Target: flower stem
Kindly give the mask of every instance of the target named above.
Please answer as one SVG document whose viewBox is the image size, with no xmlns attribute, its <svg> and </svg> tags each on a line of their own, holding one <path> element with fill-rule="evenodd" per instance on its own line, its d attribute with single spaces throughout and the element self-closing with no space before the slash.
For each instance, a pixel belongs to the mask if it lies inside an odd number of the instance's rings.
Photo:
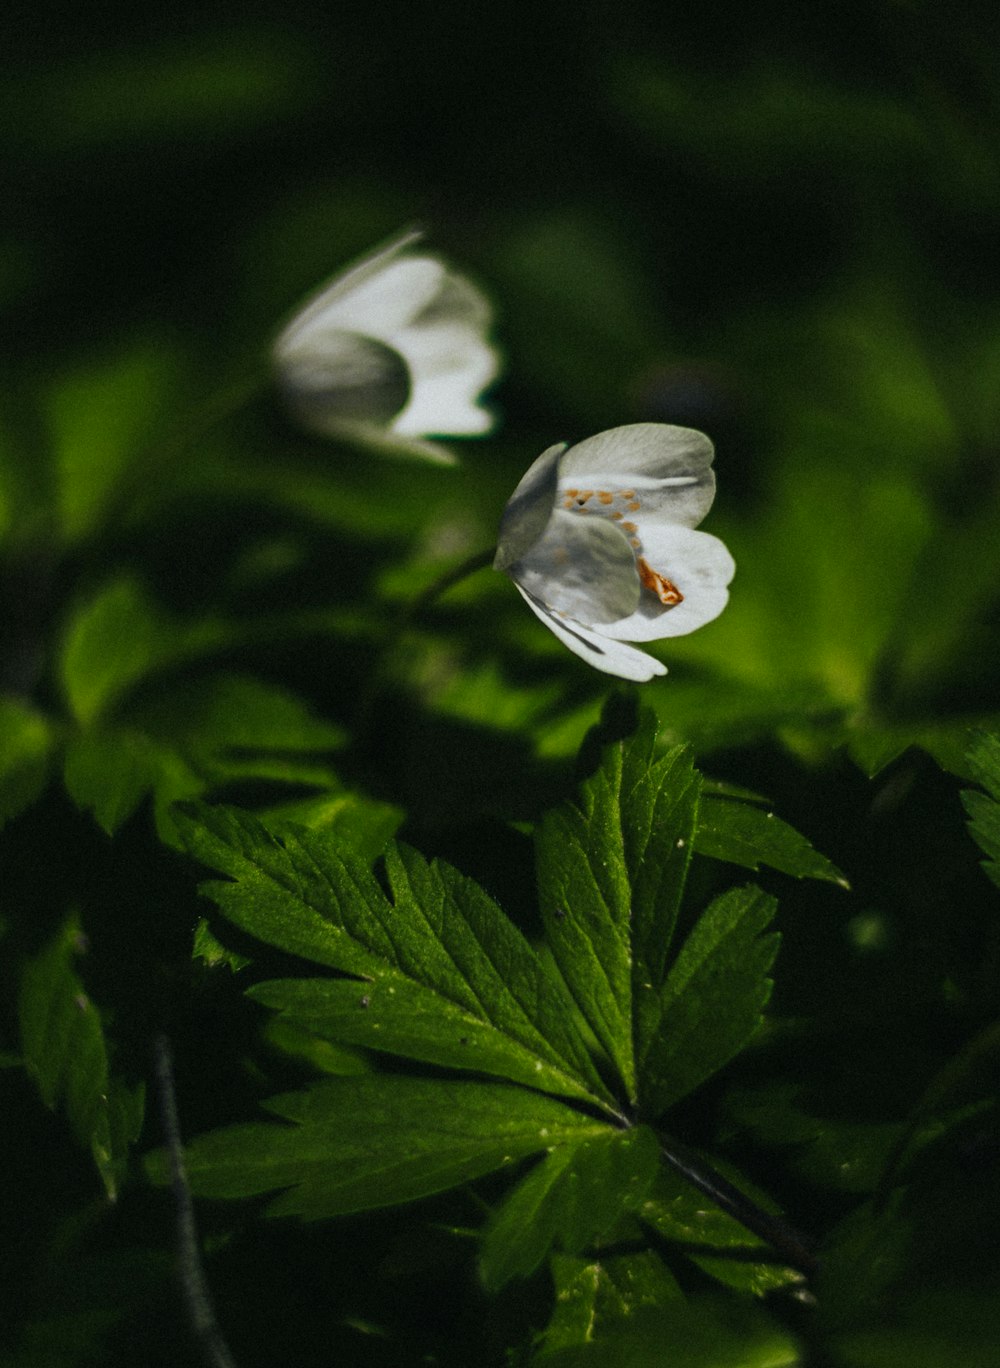
<svg viewBox="0 0 1000 1368">
<path fill-rule="evenodd" d="M 491 565 L 496 549 L 492 547 L 474 554 L 442 574 L 402 607 L 390 631 L 386 642 L 365 686 L 360 693 L 354 721 L 355 737 L 363 736 L 368 730 L 373 716 L 375 703 L 386 681 L 389 665 L 407 631 L 423 611 L 451 588 L 472 574 Z"/>
<path fill-rule="evenodd" d="M 441 575 L 405 606 L 400 625 L 404 627 L 417 618 L 422 611 L 451 588 L 475 572 L 492 564 L 496 552 L 493 546 L 469 557 Z"/>
</svg>

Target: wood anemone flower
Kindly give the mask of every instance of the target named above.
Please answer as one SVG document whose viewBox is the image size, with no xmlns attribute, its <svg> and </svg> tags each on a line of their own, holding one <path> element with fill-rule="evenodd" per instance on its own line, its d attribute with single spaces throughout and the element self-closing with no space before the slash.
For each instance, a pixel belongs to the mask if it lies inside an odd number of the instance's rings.
<svg viewBox="0 0 1000 1368">
<path fill-rule="evenodd" d="M 735 562 L 717 537 L 694 530 L 710 509 L 715 489 L 712 442 L 699 431 L 665 424 L 641 423 L 608 430 L 572 446 L 560 443 L 544 452 L 525 473 L 504 510 L 494 565 L 510 577 L 535 613 L 569 649 L 600 671 L 638 682 L 666 672 L 664 664 L 629 644 L 688 634 L 717 617 L 726 605 Z"/>
<path fill-rule="evenodd" d="M 410 232 L 356 264 L 330 282 L 292 318 L 273 343 L 272 362 L 288 407 L 301 423 L 315 433 L 354 440 L 402 454 L 451 463 L 455 457 L 427 437 L 482 435 L 494 427 L 494 415 L 481 402 L 482 393 L 500 371 L 500 353 L 487 338 L 493 316 L 487 298 L 472 284 L 432 253 L 413 250 L 421 234 Z"/>
</svg>

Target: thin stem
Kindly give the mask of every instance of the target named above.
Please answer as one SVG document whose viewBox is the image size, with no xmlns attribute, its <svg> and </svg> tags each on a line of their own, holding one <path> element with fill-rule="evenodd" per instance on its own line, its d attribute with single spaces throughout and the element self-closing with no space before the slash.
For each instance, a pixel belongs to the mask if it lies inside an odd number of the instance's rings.
<svg viewBox="0 0 1000 1368">
<path fill-rule="evenodd" d="M 379 658 L 360 695 L 355 717 L 355 735 L 359 736 L 367 731 L 375 703 L 386 677 L 388 666 L 406 632 L 424 610 L 450 589 L 472 574 L 491 565 L 496 549 L 492 547 L 470 556 L 441 575 L 402 607 Z"/>
<path fill-rule="evenodd" d="M 236 1368 L 236 1363 L 223 1337 L 215 1316 L 202 1263 L 190 1189 L 187 1177 L 181 1140 L 174 1085 L 172 1053 L 167 1036 L 160 1034 L 154 1040 L 154 1063 L 165 1143 L 170 1157 L 171 1183 L 176 1209 L 178 1271 L 183 1300 L 193 1334 L 208 1368 Z"/>
<path fill-rule="evenodd" d="M 491 565 L 496 554 L 494 546 L 473 555 L 441 575 L 419 594 L 405 607 L 400 624 L 404 627 L 417 618 L 422 611 L 452 587 L 479 570 Z"/>
<path fill-rule="evenodd" d="M 813 1251 L 813 1241 L 780 1218 L 764 1210 L 704 1161 L 686 1153 L 673 1141 L 660 1136 L 661 1155 L 669 1165 L 721 1209 L 772 1247 L 790 1266 L 807 1275 L 817 1273 L 818 1261 Z"/>
</svg>

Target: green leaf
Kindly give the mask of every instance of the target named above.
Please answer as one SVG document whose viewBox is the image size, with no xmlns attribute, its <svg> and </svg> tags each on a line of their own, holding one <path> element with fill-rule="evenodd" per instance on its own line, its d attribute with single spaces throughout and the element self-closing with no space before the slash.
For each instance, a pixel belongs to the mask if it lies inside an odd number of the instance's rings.
<svg viewBox="0 0 1000 1368">
<path fill-rule="evenodd" d="M 940 767 L 963 778 L 975 778 L 968 756 L 969 746 L 979 729 L 991 730 L 1000 725 L 1000 715 L 993 713 L 988 715 L 962 716 L 940 720 L 928 719 L 896 725 L 873 717 L 855 718 L 850 729 L 843 733 L 842 739 L 847 739 L 849 755 L 867 776 L 874 777 L 913 746 L 919 747 L 930 755 Z"/>
<path fill-rule="evenodd" d="M 299 826 L 333 832 L 341 843 L 348 845 L 362 858 L 373 861 L 381 854 L 400 826 L 405 816 L 404 810 L 397 806 L 350 792 L 325 792 L 312 797 L 274 806 L 258 814 L 263 824 L 276 833 Z"/>
<path fill-rule="evenodd" d="M 60 380 L 49 397 L 48 416 L 57 474 L 59 515 L 64 539 L 72 544 L 95 530 L 126 477 L 135 478 L 134 466 L 152 441 L 158 425 L 170 422 L 169 404 L 177 383 L 177 360 L 159 338 L 153 343 L 140 344 L 123 354 L 74 371 Z"/>
<path fill-rule="evenodd" d="M 16 699 L 0 697 L 0 829 L 10 819 L 31 805 L 40 795 L 45 785 L 53 739 L 50 723 L 41 713 Z"/>
<path fill-rule="evenodd" d="M 216 969 L 225 965 L 234 975 L 253 962 L 250 958 L 223 945 L 214 934 L 206 918 L 201 917 L 195 927 L 192 945 L 192 958 L 200 961 L 210 969 Z"/>
<path fill-rule="evenodd" d="M 69 795 L 82 810 L 91 812 L 105 833 L 113 834 L 132 816 L 148 793 L 155 792 L 161 805 L 200 794 L 205 785 L 180 754 L 143 733 L 123 726 L 79 733 L 68 741 L 64 759 L 64 779 Z"/>
<path fill-rule="evenodd" d="M 753 886 L 730 890 L 713 901 L 692 929 L 672 966 L 661 994 L 661 1024 L 642 1064 L 641 1096 L 644 1113 L 653 1117 L 697 1087 L 738 1053 L 755 1034 L 772 988 L 768 973 L 777 952 L 779 936 L 762 934 L 775 913 L 775 901 Z"/>
<path fill-rule="evenodd" d="M 561 972 L 590 1027 L 615 1064 L 631 1099 L 635 1096 L 633 1010 L 638 1015 L 640 1046 L 645 1043 L 645 1000 L 659 988 L 689 862 L 700 784 L 688 758 L 679 747 L 655 758 L 655 718 L 646 713 L 634 738 L 606 747 L 598 771 L 581 786 L 578 797 L 545 814 L 536 831 L 537 867 L 541 908 L 550 945 Z"/>
<path fill-rule="evenodd" d="M 752 804 L 707 795 L 702 798 L 694 844 L 697 853 L 728 861 L 756 871 L 765 865 L 798 878 L 811 878 L 835 882 L 845 888 L 850 887 L 841 872 L 803 836 L 771 811 L 765 811 Z"/>
<path fill-rule="evenodd" d="M 393 901 L 386 897 L 368 866 L 333 831 L 298 829 L 278 836 L 237 810 L 190 808 L 177 819 L 189 853 L 234 880 L 205 887 L 226 915 L 244 930 L 270 944 L 364 980 L 292 980 L 258 986 L 254 995 L 330 1037 L 452 1067 L 479 1069 L 553 1093 L 584 1098 L 609 1109 L 612 1101 L 577 1033 L 557 985 L 518 930 L 478 886 L 444 864 L 427 864 L 417 853 L 390 845 L 385 859 Z"/>
<path fill-rule="evenodd" d="M 326 758 L 329 751 L 343 742 L 342 730 L 312 716 L 304 704 L 292 694 L 250 678 L 228 674 L 214 674 L 201 679 L 183 681 L 123 707 L 119 726 L 95 726 L 73 737 L 66 750 L 65 779 L 68 791 L 81 808 L 92 810 L 101 827 L 112 835 L 151 791 L 155 798 L 158 828 L 165 841 L 176 843 L 169 808 L 175 801 L 197 797 L 224 783 L 240 780 L 331 786 L 339 783 Z M 349 794 L 325 797 L 345 809 L 340 828 L 367 837 L 367 807 L 351 813 Z M 381 829 L 386 825 L 388 815 L 379 804 L 376 809 Z"/>
<path fill-rule="evenodd" d="M 634 1098 L 636 1081 L 632 1031 L 633 1001 L 631 927 L 631 892 L 626 868 L 618 800 L 621 775 L 620 752 L 612 751 L 612 761 L 582 786 L 578 803 L 569 801 L 544 814 L 535 834 L 539 898 L 548 941 L 560 971 L 586 1021 L 613 1062 L 630 1099 Z"/>
<path fill-rule="evenodd" d="M 773 692 L 776 704 L 790 696 L 814 697 L 813 713 L 839 720 L 866 710 L 905 599 L 912 594 L 911 575 L 916 559 L 933 538 L 934 522 L 928 502 L 910 479 L 889 474 L 878 464 L 879 450 L 870 451 L 871 438 L 858 450 L 870 452 L 863 480 L 843 463 L 844 433 L 817 435 L 813 444 L 815 456 L 807 465 L 800 459 L 801 441 L 798 432 L 786 437 L 792 455 L 769 497 L 767 514 L 712 529 L 722 536 L 738 564 L 754 566 L 753 595 L 735 596 L 728 610 L 706 630 L 671 642 L 672 659 L 714 667 L 723 676 L 735 675 L 757 694 Z"/>
<path fill-rule="evenodd" d="M 666 1166 L 661 1166 L 648 1196 L 639 1209 L 639 1217 L 662 1238 L 677 1246 L 678 1250 L 717 1281 L 742 1292 L 763 1296 L 779 1287 L 803 1282 L 800 1272 L 782 1264 L 764 1241 L 702 1195 L 680 1175 Z M 776 1212 L 776 1205 L 741 1174 L 713 1160 L 713 1165 L 735 1186 L 767 1211 Z"/>
<path fill-rule="evenodd" d="M 799 1368 L 804 1362 L 799 1346 L 790 1333 L 772 1321 L 758 1304 L 743 1300 L 700 1297 L 689 1302 L 672 1299 L 665 1305 L 639 1307 L 627 1322 L 610 1325 L 590 1343 L 565 1347 L 538 1360 L 549 1368 L 678 1368 Z"/>
<path fill-rule="evenodd" d="M 785 1163 L 810 1183 L 842 1191 L 868 1194 L 877 1186 L 888 1159 L 902 1137 L 904 1126 L 900 1121 L 859 1120 L 849 1117 L 812 1115 L 801 1099 L 805 1085 L 792 1080 L 784 1080 L 754 1089 L 736 1089 L 727 1096 L 727 1108 L 740 1127 L 748 1129 L 759 1144 L 792 1148 Z"/>
<path fill-rule="evenodd" d="M 348 1075 L 353 1076 L 370 1073 L 372 1069 L 370 1057 L 366 1052 L 346 1046 L 337 1045 L 322 1039 L 286 1019 L 273 1017 L 266 1022 L 260 1034 L 269 1047 L 289 1057 L 302 1061 L 320 1073 L 338 1076 Z"/>
<path fill-rule="evenodd" d="M 969 818 L 969 830 L 987 857 L 983 866 L 991 880 L 1000 887 L 1000 735 L 983 734 L 977 739 L 968 753 L 969 764 L 973 775 L 986 789 L 986 793 L 970 790 L 962 792 L 962 799 Z"/>
<path fill-rule="evenodd" d="M 663 720 L 661 739 L 669 744 L 686 743 L 700 756 L 722 749 L 744 747 L 779 735 L 791 725 L 825 727 L 844 718 L 844 709 L 833 700 L 820 681 L 794 678 L 756 682 L 749 678 L 733 677 L 729 663 L 720 659 L 716 665 L 700 666 L 675 662 L 672 649 L 671 667 L 668 679 L 648 685 Z"/>
<path fill-rule="evenodd" d="M 632 890 L 632 936 L 638 976 L 644 984 L 647 978 L 657 990 L 662 983 L 690 860 L 702 822 L 700 812 L 701 777 L 695 772 L 689 751 L 677 746 L 656 757 L 656 717 L 650 710 L 642 715 L 637 733 L 621 747 L 622 760 L 620 802 L 626 861 Z"/>
<path fill-rule="evenodd" d="M 560 1349 L 588 1343 L 617 1322 L 624 1322 L 644 1307 L 661 1307 L 668 1302 L 682 1300 L 682 1293 L 675 1279 L 654 1251 L 605 1255 L 598 1261 L 566 1255 L 554 1255 L 551 1260 L 555 1294 L 553 1314 L 544 1334 L 544 1348 L 538 1361 L 545 1361 L 549 1355 Z"/>
<path fill-rule="evenodd" d="M 153 602 L 139 583 L 128 575 L 109 582 L 76 610 L 65 633 L 59 661 L 60 684 L 71 712 L 81 724 L 90 725 L 113 708 L 129 690 L 151 673 L 220 648 L 233 637 L 233 628 L 207 619 L 185 622 L 167 617 Z"/>
<path fill-rule="evenodd" d="M 281 777 L 308 782 L 317 764 L 305 758 L 342 747 L 346 738 L 342 728 L 315 716 L 299 697 L 287 690 L 249 676 L 219 672 L 197 679 L 182 681 L 168 691 L 158 690 L 126 710 L 130 723 L 190 754 L 215 783 L 261 773 L 261 758 L 267 755 L 269 768 Z"/>
<path fill-rule="evenodd" d="M 52 1109 L 63 1104 L 73 1132 L 82 1145 L 90 1149 L 109 1199 L 115 1200 L 124 1175 L 129 1146 L 137 1139 L 143 1116 L 143 1089 L 129 1090 L 109 1072 L 108 1049 L 100 1017 L 75 970 L 76 959 L 86 949 L 86 939 L 75 916 L 69 917 L 52 942 L 26 964 L 22 974 L 19 1002 L 20 1036 L 25 1065 L 37 1085 L 44 1104 Z"/>
<path fill-rule="evenodd" d="M 487 1290 L 497 1291 L 513 1278 L 529 1276 L 540 1264 L 553 1244 L 567 1253 L 578 1254 L 598 1240 L 628 1211 L 634 1210 L 644 1199 L 655 1174 L 659 1156 L 656 1138 L 645 1126 L 554 1147 L 505 1199 L 486 1227 L 480 1259 L 480 1274 Z"/>
<path fill-rule="evenodd" d="M 437 1193 L 510 1165 L 552 1145 L 606 1133 L 608 1126 L 539 1093 L 503 1084 L 416 1079 L 404 1076 L 374 1075 L 321 1080 L 308 1091 L 272 1099 L 268 1108 L 293 1124 L 252 1123 L 211 1132 L 196 1139 L 186 1150 L 187 1170 L 195 1194 L 211 1197 L 240 1198 L 286 1189 L 268 1208 L 269 1215 L 296 1215 L 311 1220 L 394 1205 Z M 147 1157 L 147 1167 L 154 1182 L 168 1181 L 168 1162 L 162 1151 Z"/>
</svg>

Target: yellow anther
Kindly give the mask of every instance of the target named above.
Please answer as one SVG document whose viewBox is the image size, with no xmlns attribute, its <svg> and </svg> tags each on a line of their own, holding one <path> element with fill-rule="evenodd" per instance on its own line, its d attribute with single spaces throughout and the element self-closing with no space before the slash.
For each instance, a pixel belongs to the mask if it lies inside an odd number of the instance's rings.
<svg viewBox="0 0 1000 1368">
<path fill-rule="evenodd" d="M 675 606 L 682 602 L 684 597 L 680 590 L 671 580 L 652 569 L 644 559 L 640 557 L 637 561 L 637 567 L 641 585 L 655 594 L 664 606 L 669 607 Z"/>
</svg>

